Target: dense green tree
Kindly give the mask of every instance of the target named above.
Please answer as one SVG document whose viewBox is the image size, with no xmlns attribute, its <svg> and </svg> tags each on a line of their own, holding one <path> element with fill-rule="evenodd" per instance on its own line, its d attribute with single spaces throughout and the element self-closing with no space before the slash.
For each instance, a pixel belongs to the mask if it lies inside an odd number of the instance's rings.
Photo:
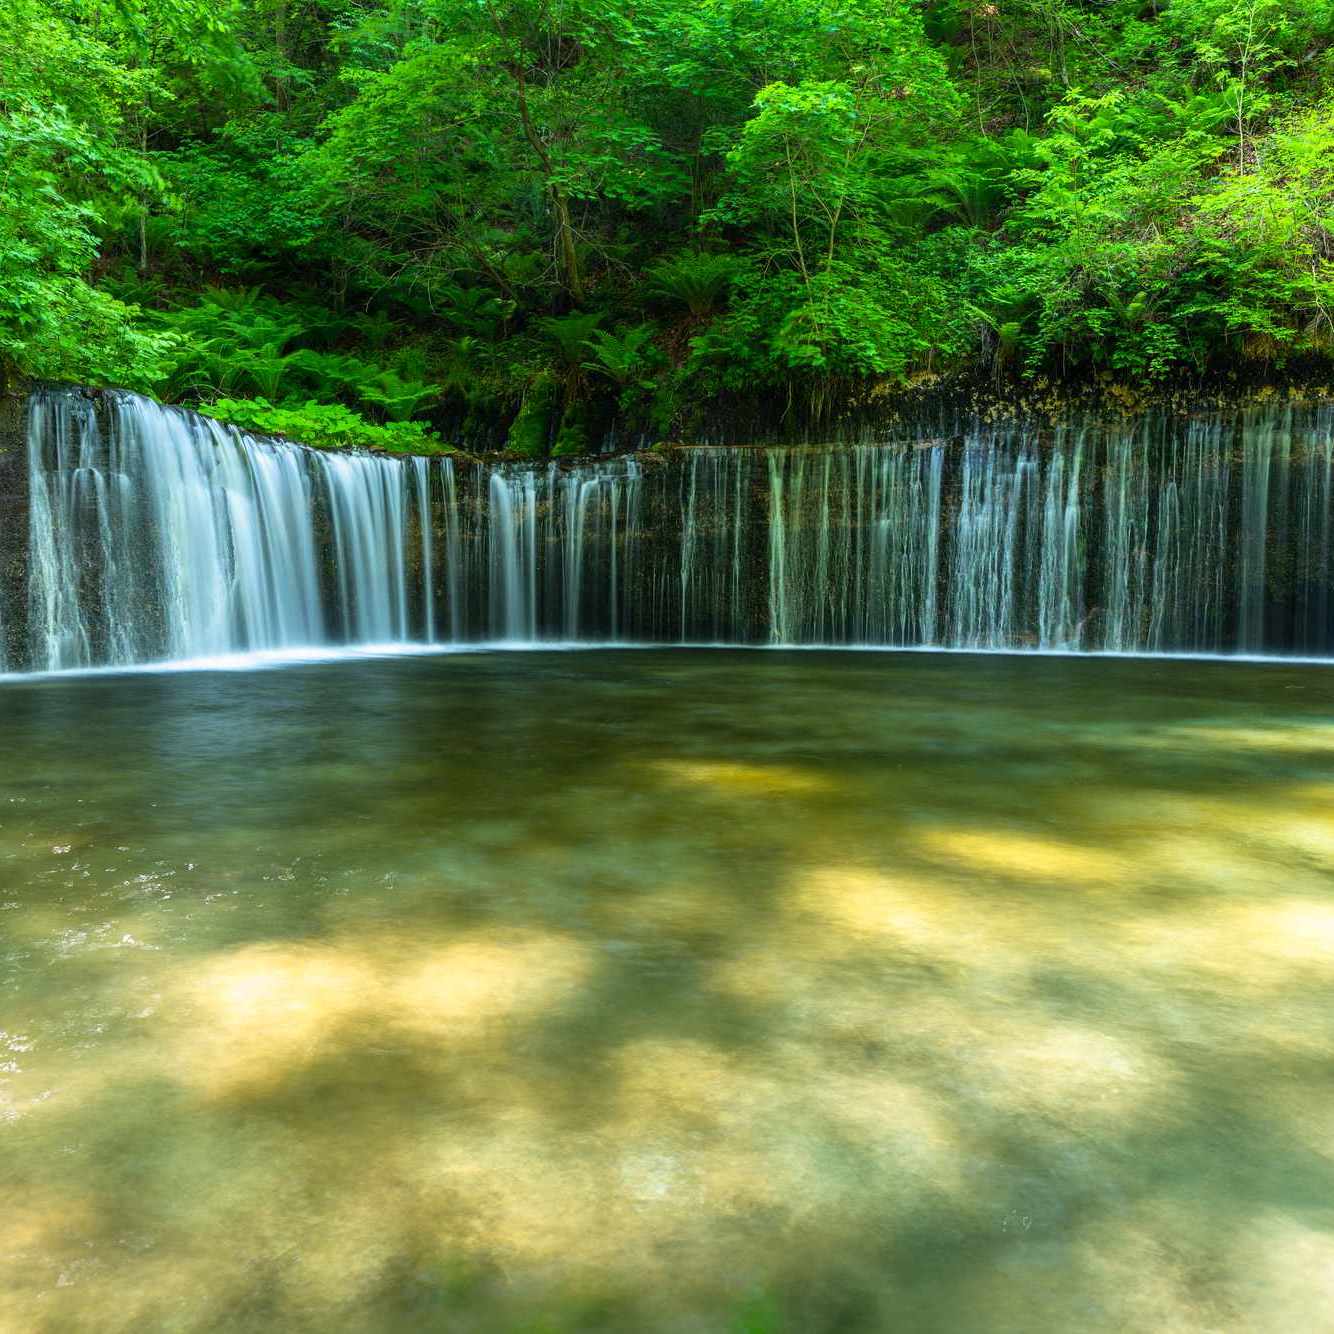
<svg viewBox="0 0 1334 1334">
<path fill-rule="evenodd" d="M 662 435 L 723 395 L 811 408 L 841 392 L 880 392 L 928 371 L 1165 380 L 1239 366 L 1327 365 L 1334 354 L 1334 0 L 1168 0 L 1152 7 L 1053 0 L 279 0 L 8 0 L 0 27 L 0 370 L 137 386 L 215 409 L 254 428 L 302 429 L 328 444 L 377 441 L 401 449 L 427 427 L 454 439 L 534 451 L 583 449 L 613 424 Z"/>
</svg>

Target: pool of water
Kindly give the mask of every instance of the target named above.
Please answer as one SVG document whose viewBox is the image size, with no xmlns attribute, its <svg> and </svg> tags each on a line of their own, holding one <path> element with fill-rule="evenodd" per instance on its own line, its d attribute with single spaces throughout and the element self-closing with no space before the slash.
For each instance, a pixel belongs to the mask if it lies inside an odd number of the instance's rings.
<svg viewBox="0 0 1334 1334">
<path fill-rule="evenodd" d="M 821 1334 L 843 1331 L 1334 1330 L 1334 673 L 1313 666 L 803 652 L 643 651 L 461 655 L 4 684 L 0 707 L 0 1329 L 7 1331 L 613 1331 Z"/>
</svg>

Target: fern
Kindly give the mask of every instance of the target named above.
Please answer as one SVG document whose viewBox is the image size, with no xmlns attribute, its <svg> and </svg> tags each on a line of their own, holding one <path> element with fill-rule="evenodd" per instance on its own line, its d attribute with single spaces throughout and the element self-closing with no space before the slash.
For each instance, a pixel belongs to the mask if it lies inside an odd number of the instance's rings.
<svg viewBox="0 0 1334 1334">
<path fill-rule="evenodd" d="M 555 350 L 559 362 L 565 369 L 575 372 L 582 370 L 590 339 L 602 319 L 601 313 L 576 313 L 560 317 L 550 317 L 539 319 L 535 323 L 537 329 Z"/>
<path fill-rule="evenodd" d="M 648 271 L 648 287 L 651 294 L 669 303 L 684 306 L 692 316 L 707 316 L 722 307 L 729 297 L 732 287 L 744 270 L 744 261 L 732 255 L 687 251 L 655 263 Z"/>
<path fill-rule="evenodd" d="M 653 325 L 642 324 L 619 334 L 598 330 L 589 337 L 586 345 L 592 359 L 584 362 L 584 367 L 623 387 L 635 381 L 645 388 L 652 388 L 652 382 L 643 375 L 649 364 L 647 352 L 654 332 Z"/>
</svg>

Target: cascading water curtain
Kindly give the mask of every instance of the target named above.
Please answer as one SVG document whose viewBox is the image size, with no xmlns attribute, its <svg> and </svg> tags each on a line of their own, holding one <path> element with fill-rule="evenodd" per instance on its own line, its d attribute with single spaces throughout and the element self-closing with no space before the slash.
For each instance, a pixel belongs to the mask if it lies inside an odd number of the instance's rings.
<svg viewBox="0 0 1334 1334">
<path fill-rule="evenodd" d="M 35 394 L 29 417 L 29 543 L 28 634 L 30 666 L 44 670 L 201 658 L 349 642 L 400 642 L 411 635 L 409 601 L 425 599 L 417 581 L 433 564 L 423 557 L 412 575 L 405 560 L 410 492 L 421 476 L 393 461 L 363 456 L 340 457 L 248 437 L 209 419 L 129 395 L 111 396 L 105 431 L 87 398 L 73 392 Z"/>
<path fill-rule="evenodd" d="M 32 397 L 28 428 L 28 517 L 23 595 L 8 598 L 10 666 L 52 670 L 325 646 L 485 641 L 827 644 L 1129 652 L 1290 653 L 1325 656 L 1334 651 L 1334 411 L 1299 406 L 1108 427 L 1097 422 L 1042 433 L 976 427 L 962 438 L 819 449 L 705 448 L 573 464 L 520 465 L 330 453 L 249 437 L 209 419 L 131 395 L 47 391 Z"/>
</svg>

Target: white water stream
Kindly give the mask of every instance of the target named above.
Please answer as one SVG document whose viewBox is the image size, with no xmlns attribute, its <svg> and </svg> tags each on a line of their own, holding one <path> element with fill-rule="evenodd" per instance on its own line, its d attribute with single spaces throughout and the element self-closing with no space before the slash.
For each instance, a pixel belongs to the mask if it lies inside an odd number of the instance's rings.
<svg viewBox="0 0 1334 1334">
<path fill-rule="evenodd" d="M 1334 652 L 1334 413 L 1293 409 L 1035 434 L 978 428 L 960 440 L 814 449 L 705 449 L 567 465 L 492 465 L 321 452 L 249 437 L 203 417 L 128 394 L 110 395 L 105 414 L 75 390 L 35 394 L 29 410 L 26 629 L 11 633 L 8 666 L 47 671 L 348 646 L 506 642 L 689 642 L 1327 656 Z"/>
</svg>

